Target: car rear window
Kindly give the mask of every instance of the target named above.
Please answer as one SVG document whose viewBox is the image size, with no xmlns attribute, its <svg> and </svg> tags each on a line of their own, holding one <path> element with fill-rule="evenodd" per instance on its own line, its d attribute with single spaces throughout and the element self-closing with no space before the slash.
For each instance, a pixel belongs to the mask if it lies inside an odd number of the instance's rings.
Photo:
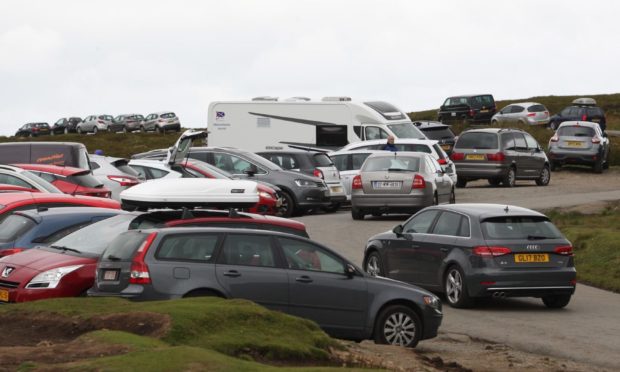
<svg viewBox="0 0 620 372">
<path fill-rule="evenodd" d="M 511 216 L 509 217 L 496 217 L 483 220 L 481 224 L 483 233 L 486 239 L 514 239 L 535 240 L 563 238 L 562 234 L 550 221 L 543 217 L 527 216 Z"/>
<path fill-rule="evenodd" d="M 165 113 L 160 115 L 161 118 L 168 119 L 174 118 L 177 116 L 173 113 L 172 112 L 168 113 Z"/>
<path fill-rule="evenodd" d="M 143 120 L 144 117 L 141 115 L 130 115 L 126 117 L 128 118 L 126 119 L 139 120 Z"/>
<path fill-rule="evenodd" d="M 67 180 L 72 183 L 85 187 L 94 188 L 103 187 L 102 183 L 93 176 L 90 174 L 78 174 L 80 175 L 75 175 L 67 177 Z"/>
<path fill-rule="evenodd" d="M 13 214 L 4 219 L 0 224 L 0 243 L 6 243 L 14 241 L 34 226 L 35 222 L 29 218 L 19 215 Z"/>
<path fill-rule="evenodd" d="M 129 166 L 127 161 L 123 160 L 120 160 L 113 163 L 113 166 L 120 171 L 128 175 L 134 176 L 135 177 L 139 177 L 139 173 Z"/>
<path fill-rule="evenodd" d="M 408 171 L 417 172 L 420 168 L 420 158 L 416 157 L 378 157 L 367 159 L 362 168 L 362 172 L 384 171 L 388 170 L 392 171 Z"/>
<path fill-rule="evenodd" d="M 529 112 L 542 112 L 547 111 L 546 107 L 542 105 L 533 105 L 527 108 L 528 113 Z"/>
<path fill-rule="evenodd" d="M 132 259 L 135 253 L 144 242 L 148 236 L 148 234 L 137 231 L 128 231 L 120 235 L 110 242 L 108 246 L 102 254 L 102 258 L 106 260 L 119 260 L 126 261 Z"/>
<path fill-rule="evenodd" d="M 468 149 L 498 149 L 498 137 L 495 133 L 473 132 L 468 132 L 470 133 L 465 133 L 460 136 L 455 144 L 455 148 Z"/>
<path fill-rule="evenodd" d="M 102 120 L 106 120 L 111 121 L 113 120 L 113 117 L 110 115 L 100 115 L 98 118 Z"/>
<path fill-rule="evenodd" d="M 76 249 L 84 253 L 93 254 L 99 256 L 113 239 L 123 232 L 127 231 L 130 223 L 136 216 L 132 214 L 121 214 L 90 225 L 70 234 L 54 243 L 55 246 L 61 246 Z"/>
<path fill-rule="evenodd" d="M 332 166 L 334 165 L 330 157 L 325 154 L 321 153 L 313 154 L 314 166 L 319 167 L 327 167 Z"/>
<path fill-rule="evenodd" d="M 49 125 L 46 123 L 35 123 L 34 126 L 38 128 L 49 128 Z"/>
<path fill-rule="evenodd" d="M 558 136 L 582 137 L 595 137 L 595 131 L 593 128 L 582 126 L 562 126 L 558 131 Z"/>
<path fill-rule="evenodd" d="M 439 126 L 437 127 L 433 127 L 423 128 L 422 131 L 426 136 L 428 138 L 433 140 L 450 139 L 455 137 L 454 133 L 450 129 L 447 125 L 446 127 Z"/>
<path fill-rule="evenodd" d="M 487 107 L 494 106 L 495 104 L 493 97 L 490 95 L 481 95 L 479 96 L 475 96 L 470 98 L 470 103 L 472 107 Z"/>
</svg>

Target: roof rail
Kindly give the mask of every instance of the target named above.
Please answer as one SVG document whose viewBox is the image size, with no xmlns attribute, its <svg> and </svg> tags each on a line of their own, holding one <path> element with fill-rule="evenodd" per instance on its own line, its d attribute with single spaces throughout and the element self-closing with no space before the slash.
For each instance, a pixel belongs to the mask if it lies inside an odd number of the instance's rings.
<svg viewBox="0 0 620 372">
<path fill-rule="evenodd" d="M 352 101 L 351 97 L 341 96 L 329 96 L 327 97 L 323 97 L 321 100 L 321 101 L 326 102 L 331 102 L 335 101 L 338 102 Z"/>
<path fill-rule="evenodd" d="M 258 96 L 260 97 L 256 97 L 252 98 L 252 101 L 278 101 L 278 97 L 264 96 Z"/>
</svg>

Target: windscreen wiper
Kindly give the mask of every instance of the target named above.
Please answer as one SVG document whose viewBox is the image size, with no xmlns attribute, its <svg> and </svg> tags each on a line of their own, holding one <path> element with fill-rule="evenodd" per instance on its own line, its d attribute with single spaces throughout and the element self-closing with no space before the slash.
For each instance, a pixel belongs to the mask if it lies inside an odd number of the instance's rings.
<svg viewBox="0 0 620 372">
<path fill-rule="evenodd" d="M 50 248 L 61 250 L 65 252 L 68 251 L 70 251 L 81 254 L 82 252 L 76 249 L 63 246 L 51 245 Z"/>
</svg>

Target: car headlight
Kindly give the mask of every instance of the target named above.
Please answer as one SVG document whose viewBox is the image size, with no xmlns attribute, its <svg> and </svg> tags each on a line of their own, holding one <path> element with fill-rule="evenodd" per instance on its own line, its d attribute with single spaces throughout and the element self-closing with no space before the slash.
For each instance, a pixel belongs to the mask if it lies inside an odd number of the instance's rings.
<svg viewBox="0 0 620 372">
<path fill-rule="evenodd" d="M 72 265 L 74 266 L 69 266 L 52 269 L 41 273 L 35 276 L 26 286 L 26 288 L 41 288 L 43 289 L 56 288 L 62 278 L 66 275 L 82 267 L 84 265 Z"/>
<path fill-rule="evenodd" d="M 270 199 L 274 199 L 274 197 L 270 194 L 269 193 L 264 191 L 260 191 L 259 193 L 258 191 L 258 195 L 262 198 Z"/>
<path fill-rule="evenodd" d="M 437 296 L 423 296 L 424 303 L 434 309 L 439 310 L 441 306 L 441 303 Z"/>
<path fill-rule="evenodd" d="M 302 179 L 299 179 L 295 180 L 296 185 L 300 187 L 318 187 L 316 182 L 308 180 Z"/>
</svg>

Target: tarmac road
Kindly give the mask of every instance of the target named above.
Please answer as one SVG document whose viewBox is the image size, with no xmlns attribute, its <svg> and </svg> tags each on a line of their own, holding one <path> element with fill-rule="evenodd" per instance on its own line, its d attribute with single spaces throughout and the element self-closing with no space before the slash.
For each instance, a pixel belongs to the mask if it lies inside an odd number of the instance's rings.
<svg viewBox="0 0 620 372">
<path fill-rule="evenodd" d="M 568 306 L 561 310 L 549 310 L 543 305 L 541 300 L 532 298 L 492 300 L 482 302 L 477 308 L 465 310 L 444 307 L 445 316 L 441 331 L 466 334 L 471 337 L 506 344 L 518 349 L 576 361 L 614 370 L 620 370 L 620 295 L 579 284 L 576 293 Z M 551 184 L 547 187 L 537 187 L 533 182 L 520 181 L 514 189 L 489 187 L 484 181 L 473 182 L 464 189 L 457 189 L 457 202 L 484 202 L 516 205 L 539 210 L 560 207 L 578 206 L 582 209 L 607 201 L 620 200 L 620 171 L 615 169 L 598 176 L 585 169 L 576 168 L 553 173 Z M 367 216 L 365 221 L 353 221 L 347 209 L 331 214 L 318 214 L 296 218 L 305 223 L 312 238 L 336 250 L 357 264 L 361 265 L 365 243 L 370 236 L 390 229 L 406 219 L 407 215 L 395 215 L 379 217 Z"/>
</svg>

